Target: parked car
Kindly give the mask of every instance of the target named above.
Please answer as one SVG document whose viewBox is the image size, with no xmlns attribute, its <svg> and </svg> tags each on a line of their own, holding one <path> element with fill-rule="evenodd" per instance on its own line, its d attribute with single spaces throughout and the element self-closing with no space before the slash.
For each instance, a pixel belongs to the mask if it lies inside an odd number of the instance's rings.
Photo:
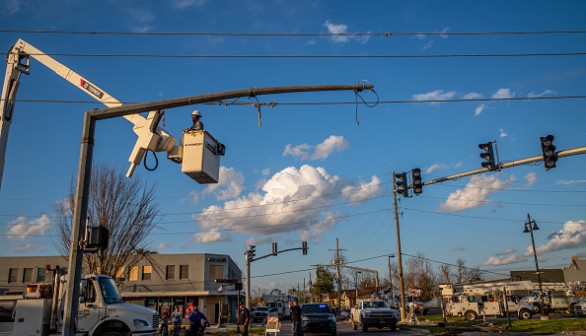
<svg viewBox="0 0 586 336">
<path fill-rule="evenodd" d="M 326 333 L 333 336 L 337 335 L 336 322 L 336 318 L 329 306 L 325 303 L 313 303 L 309 304 L 303 304 L 301 308 L 301 328 L 304 333 Z"/>
<path fill-rule="evenodd" d="M 268 316 L 269 312 L 269 307 L 265 306 L 257 306 L 253 311 L 251 314 L 253 323 L 264 323 L 264 322 Z"/>
</svg>

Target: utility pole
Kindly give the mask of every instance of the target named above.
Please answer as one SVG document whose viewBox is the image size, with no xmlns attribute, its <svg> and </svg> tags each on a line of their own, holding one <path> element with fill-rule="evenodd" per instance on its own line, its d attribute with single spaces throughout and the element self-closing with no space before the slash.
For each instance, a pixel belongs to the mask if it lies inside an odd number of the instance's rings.
<svg viewBox="0 0 586 336">
<path fill-rule="evenodd" d="M 400 287 L 401 309 L 401 320 L 406 320 L 405 308 L 404 283 L 403 279 L 402 256 L 401 248 L 400 231 L 398 211 L 397 195 L 396 186 L 396 173 L 397 172 L 393 171 L 392 180 L 393 178 L 393 191 L 394 213 L 397 245 L 398 255 L 398 261 L 399 281 Z"/>
<path fill-rule="evenodd" d="M 540 295 L 542 299 L 542 303 L 546 303 L 544 299 L 546 296 L 543 290 L 541 274 L 539 267 L 537 255 L 535 245 L 533 231 L 539 229 L 535 221 L 531 219 L 529 212 L 527 215 L 527 221 L 525 224 L 524 233 L 530 233 L 531 240 L 533 252 L 536 271 L 539 288 Z M 541 320 L 549 320 L 548 313 L 545 304 L 542 304 L 541 311 Z"/>
<path fill-rule="evenodd" d="M 225 99 L 244 97 L 254 97 L 262 95 L 301 92 L 338 91 L 350 90 L 356 92 L 373 89 L 373 85 L 367 84 L 352 85 L 299 86 L 260 88 L 213 93 L 152 102 L 135 104 L 98 110 L 85 111 L 81 142 L 76 191 L 75 207 L 72 222 L 71 247 L 69 261 L 69 276 L 65 304 L 63 332 L 63 336 L 73 336 L 77 334 L 75 319 L 78 315 L 81 274 L 81 268 L 83 261 L 83 252 L 80 246 L 83 236 L 83 222 L 87 217 L 93 150 L 95 139 L 96 122 L 100 120 L 146 112 L 218 101 Z"/>
<path fill-rule="evenodd" d="M 341 311 L 341 276 L 340 267 L 341 261 L 339 253 L 339 238 L 336 238 L 336 257 L 335 261 L 336 267 L 337 285 L 338 289 L 337 298 L 338 296 L 337 305 L 337 309 L 338 315 Z"/>
</svg>

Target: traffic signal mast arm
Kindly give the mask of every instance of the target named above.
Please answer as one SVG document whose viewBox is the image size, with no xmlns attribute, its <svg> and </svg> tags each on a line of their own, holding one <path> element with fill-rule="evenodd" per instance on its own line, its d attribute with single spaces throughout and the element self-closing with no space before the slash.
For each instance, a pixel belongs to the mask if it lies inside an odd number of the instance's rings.
<svg viewBox="0 0 586 336">
<path fill-rule="evenodd" d="M 251 255 L 249 260 L 250 262 L 266 258 L 271 256 L 275 256 L 280 253 L 288 252 L 289 251 L 302 250 L 304 255 L 306 255 L 308 247 L 307 248 L 307 243 L 308 242 L 304 241 L 302 243 L 302 247 L 298 248 L 291 248 L 278 251 L 277 252 L 277 247 L 276 243 L 273 243 L 273 252 L 269 254 L 257 257 Z"/>
<path fill-rule="evenodd" d="M 1 186 L 9 128 L 12 119 L 15 102 L 21 74 L 29 75 L 30 67 L 30 56 L 85 93 L 108 107 L 117 107 L 124 106 L 121 102 L 90 81 L 20 38 L 7 54 L 7 67 L 2 92 L 2 103 L 0 107 L 0 186 Z M 133 131 L 137 134 L 138 138 L 129 159 L 131 164 L 127 173 L 128 177 L 132 176 L 135 168 L 139 164 L 147 150 L 156 151 L 170 151 L 175 145 L 176 139 L 165 131 L 157 126 L 162 116 L 162 111 L 151 111 L 146 118 L 139 113 L 122 116 L 133 124 Z"/>
<path fill-rule="evenodd" d="M 429 185 L 446 181 L 459 179 L 468 176 L 492 171 L 488 168 L 482 168 L 457 174 L 445 177 L 443 177 L 423 182 L 423 185 Z M 499 164 L 499 169 L 504 169 L 543 161 L 543 155 L 539 155 L 537 156 L 531 157 L 519 160 Z M 586 147 L 579 147 L 574 149 L 564 150 L 556 152 L 556 156 L 559 158 L 573 156 L 577 155 L 586 154 Z"/>
</svg>

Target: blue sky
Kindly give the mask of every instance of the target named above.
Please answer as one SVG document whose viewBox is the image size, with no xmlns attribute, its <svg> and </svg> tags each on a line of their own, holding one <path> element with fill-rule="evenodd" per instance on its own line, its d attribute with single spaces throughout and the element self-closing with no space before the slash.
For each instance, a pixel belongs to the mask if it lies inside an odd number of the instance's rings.
<svg viewBox="0 0 586 336">
<path fill-rule="evenodd" d="M 558 150 L 586 146 L 584 99 L 567 97 L 586 95 L 586 57 L 567 53 L 585 52 L 586 33 L 484 34 L 498 32 L 554 32 L 584 30 L 584 1 L 387 1 L 223 1 L 189 0 L 161 1 L 29 1 L 11 0 L 0 3 L 0 46 L 7 51 L 19 37 L 50 54 L 124 102 L 145 102 L 231 90 L 273 86 L 372 83 L 381 102 L 373 108 L 355 104 L 354 92 L 292 94 L 258 97 L 260 102 L 277 102 L 276 107 L 262 107 L 262 127 L 258 123 L 256 110 L 252 105 L 190 106 L 167 110 L 164 128 L 177 138 L 190 123 L 191 110 L 201 109 L 206 129 L 227 147 L 217 185 L 199 185 L 180 173 L 180 167 L 159 154 L 159 168 L 152 173 L 139 166 L 135 174 L 156 187 L 162 218 L 149 238 L 152 248 L 162 253 L 227 253 L 243 268 L 246 245 L 257 244 L 257 255 L 270 253 L 273 240 L 283 249 L 301 246 L 301 240 L 308 240 L 309 255 L 294 251 L 252 263 L 253 286 L 289 288 L 308 280 L 310 265 L 332 262 L 336 238 L 352 265 L 387 272 L 387 255 L 397 251 L 392 198 L 392 173 L 421 168 L 424 181 L 481 168 L 478 144 L 497 140 L 500 161 L 508 162 L 541 154 L 539 137 L 553 133 Z M 541 163 L 426 186 L 420 196 L 399 200 L 402 248 L 406 263 L 411 255 L 422 254 L 433 261 L 454 264 L 459 257 L 469 266 L 483 269 L 487 278 L 505 276 L 513 269 L 534 269 L 529 236 L 522 231 L 528 212 L 540 225 L 535 237 L 541 268 L 567 267 L 571 255 L 586 257 L 586 158 L 582 155 L 559 159 L 557 167 L 547 172 Z M 22 79 L 9 139 L 3 183 L 0 193 L 1 255 L 56 255 L 55 203 L 63 199 L 77 170 L 83 111 L 103 107 L 33 59 L 30 74 Z M 136 138 L 129 123 L 122 118 L 98 122 L 94 160 L 127 171 L 127 160 Z M 212 34 L 74 34 L 70 32 L 201 33 Z M 376 100 L 374 93 L 361 93 L 366 102 Z M 262 36 L 232 36 L 233 33 L 266 34 Z M 256 103 L 254 99 L 241 98 L 238 103 Z M 265 57 L 276 56 L 337 56 L 333 57 Z M 30 33 L 31 29 L 62 33 Z M 559 54 L 555 56 L 530 56 L 526 54 Z M 444 104 L 424 100 L 453 100 Z"/>
</svg>

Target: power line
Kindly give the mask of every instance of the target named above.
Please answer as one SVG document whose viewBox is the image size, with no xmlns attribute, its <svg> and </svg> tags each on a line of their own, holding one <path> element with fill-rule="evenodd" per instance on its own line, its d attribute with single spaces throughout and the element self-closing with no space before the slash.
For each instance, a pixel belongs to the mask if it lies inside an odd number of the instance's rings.
<svg viewBox="0 0 586 336">
<path fill-rule="evenodd" d="M 59 35 L 115 35 L 138 36 L 193 36 L 216 37 L 388 37 L 404 36 L 402 37 L 423 36 L 474 36 L 505 35 L 552 35 L 575 34 L 585 34 L 586 30 L 552 30 L 530 31 L 484 31 L 452 32 L 448 31 L 432 32 L 393 32 L 389 31 L 381 32 L 365 32 L 343 33 L 325 33 L 321 32 L 315 33 L 255 33 L 233 32 L 157 32 L 153 31 L 149 32 L 111 31 L 85 31 L 63 30 L 33 30 L 11 29 L 1 29 L 0 33 L 50 34 Z"/>
<path fill-rule="evenodd" d="M 561 96 L 522 97 L 496 98 L 481 98 L 459 99 L 418 99 L 396 100 L 381 100 L 377 102 L 371 101 L 360 102 L 352 101 L 306 102 L 280 102 L 260 103 L 261 105 L 270 107 L 285 106 L 311 106 L 334 105 L 364 105 L 377 103 L 380 104 L 419 104 L 442 103 L 464 103 L 487 102 L 514 101 L 528 101 L 551 100 L 586 99 L 586 95 L 565 95 Z M 102 105 L 102 103 L 91 100 L 70 100 L 48 99 L 17 99 L 16 102 L 23 103 L 45 103 L 68 104 L 83 104 Z M 209 105 L 244 106 L 253 106 L 259 103 L 249 102 L 225 103 L 221 101 L 214 103 L 207 104 Z M 135 104 L 140 102 L 121 102 L 125 105 Z M 1 102 L 5 99 L 0 99 Z"/>
<path fill-rule="evenodd" d="M 548 57 L 571 56 L 582 56 L 586 55 L 586 51 L 578 51 L 576 52 L 542 53 L 496 53 L 444 54 L 416 54 L 394 55 L 366 55 L 362 54 L 356 55 L 259 55 L 247 55 L 243 54 L 239 55 L 203 54 L 160 54 L 138 53 L 119 53 L 115 54 L 99 53 L 46 53 L 42 55 L 67 57 L 104 57 L 113 58 L 117 57 L 122 58 L 167 58 L 200 59 L 204 58 L 213 59 L 408 59 L 421 58 L 425 59 L 430 58 L 461 58 L 494 57 Z M 41 55 L 37 54 L 31 53 L 31 56 Z"/>
</svg>

